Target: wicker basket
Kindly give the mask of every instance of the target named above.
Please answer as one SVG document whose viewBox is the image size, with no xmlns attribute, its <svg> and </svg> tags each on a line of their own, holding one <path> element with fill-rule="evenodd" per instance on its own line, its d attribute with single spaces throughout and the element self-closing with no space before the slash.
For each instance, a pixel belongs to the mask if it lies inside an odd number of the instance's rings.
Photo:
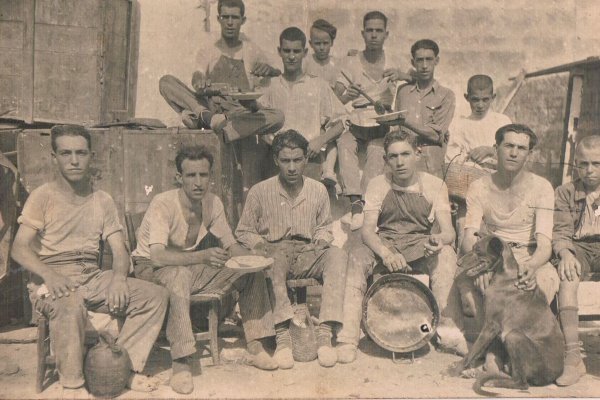
<svg viewBox="0 0 600 400">
<path fill-rule="evenodd" d="M 289 328 L 292 341 L 292 351 L 294 360 L 300 362 L 308 362 L 317 359 L 317 348 L 315 328 L 312 321 L 306 304 L 299 304 L 295 305 L 294 316 L 290 322 L 290 328 Z"/>
<path fill-rule="evenodd" d="M 457 163 L 452 163 L 450 164 L 446 164 L 446 170 L 445 181 L 447 185 L 449 194 L 451 196 L 456 196 L 464 199 L 466 197 L 467 191 L 471 183 L 476 180 L 491 173 L 490 170 L 475 167 Z"/>
</svg>

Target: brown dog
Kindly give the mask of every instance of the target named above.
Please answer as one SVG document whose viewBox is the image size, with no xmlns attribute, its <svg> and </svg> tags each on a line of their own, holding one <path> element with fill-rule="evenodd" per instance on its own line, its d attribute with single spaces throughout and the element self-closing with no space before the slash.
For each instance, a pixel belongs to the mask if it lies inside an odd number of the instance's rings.
<svg viewBox="0 0 600 400">
<path fill-rule="evenodd" d="M 474 277 L 482 273 L 490 271 L 494 273 L 485 292 L 484 325 L 475 343 L 463 361 L 462 369 L 471 368 L 473 362 L 483 356 L 494 339 L 499 338 L 508 353 L 511 375 L 500 373 L 484 374 L 477 379 L 473 389 L 480 395 L 496 395 L 481 389 L 483 385 L 508 388 L 527 389 L 529 385 L 542 386 L 553 383 L 563 372 L 564 340 L 557 320 L 551 311 L 542 292 L 537 287 L 529 292 L 516 287 L 516 282 L 522 273 L 509 245 L 497 237 L 489 235 L 479 240 L 471 251 L 459 260 L 459 268 L 469 276 Z"/>
</svg>

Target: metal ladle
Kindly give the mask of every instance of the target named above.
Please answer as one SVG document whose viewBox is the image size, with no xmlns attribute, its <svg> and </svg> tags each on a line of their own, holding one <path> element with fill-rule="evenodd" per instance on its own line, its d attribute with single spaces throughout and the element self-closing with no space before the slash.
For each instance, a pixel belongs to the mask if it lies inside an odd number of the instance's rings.
<svg viewBox="0 0 600 400">
<path fill-rule="evenodd" d="M 386 109 L 383 103 L 379 101 L 374 100 L 359 87 L 353 83 L 351 79 L 342 71 L 340 72 L 349 83 L 352 86 L 368 101 L 374 106 L 375 111 L 378 115 L 382 115 L 386 113 Z"/>
</svg>

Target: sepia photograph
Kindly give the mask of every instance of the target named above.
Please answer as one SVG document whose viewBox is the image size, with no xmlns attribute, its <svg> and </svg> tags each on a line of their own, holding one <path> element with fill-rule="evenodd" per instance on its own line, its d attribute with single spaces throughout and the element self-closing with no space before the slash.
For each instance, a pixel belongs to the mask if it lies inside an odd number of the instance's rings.
<svg viewBox="0 0 600 400">
<path fill-rule="evenodd" d="M 389 399 L 412 398 L 600 398 L 600 28 L 600 0 L 370 0 L 0 0 L 0 399 Z"/>
</svg>

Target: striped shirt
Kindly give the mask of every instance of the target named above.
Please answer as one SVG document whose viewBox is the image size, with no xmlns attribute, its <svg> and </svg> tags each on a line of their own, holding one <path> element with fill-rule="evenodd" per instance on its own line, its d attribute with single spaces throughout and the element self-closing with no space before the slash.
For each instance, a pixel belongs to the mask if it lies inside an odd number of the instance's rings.
<svg viewBox="0 0 600 400">
<path fill-rule="evenodd" d="M 329 198 L 325 187 L 319 182 L 305 176 L 302 190 L 296 198 L 291 198 L 282 186 L 277 175 L 253 186 L 249 191 L 241 218 L 235 232 L 238 242 L 252 250 L 259 242 L 275 242 L 283 239 L 302 238 L 315 242 L 322 239 L 330 244 L 333 240 Z"/>
</svg>

